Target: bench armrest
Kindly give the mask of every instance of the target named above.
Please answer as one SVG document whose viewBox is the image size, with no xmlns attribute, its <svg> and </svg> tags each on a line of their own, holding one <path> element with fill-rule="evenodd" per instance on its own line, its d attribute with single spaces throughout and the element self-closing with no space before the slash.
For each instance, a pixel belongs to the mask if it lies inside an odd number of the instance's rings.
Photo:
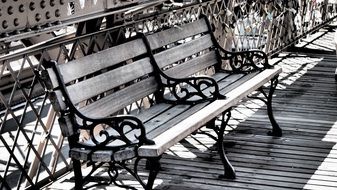
<svg viewBox="0 0 337 190">
<path fill-rule="evenodd" d="M 231 72 L 240 73 L 248 73 L 262 70 L 267 69 L 272 67 L 268 62 L 268 56 L 263 51 L 257 50 L 253 50 L 237 52 L 231 52 L 227 51 L 220 47 L 219 48 L 222 60 L 228 60 L 230 66 Z"/>
<path fill-rule="evenodd" d="M 102 118 L 89 118 L 76 111 L 73 113 L 69 113 L 69 116 L 76 114 L 75 115 L 81 119 L 74 121 L 76 117 L 69 117 L 67 118 L 73 119 L 72 124 L 75 125 L 74 129 L 86 130 L 88 132 L 89 138 L 90 143 L 82 143 L 77 140 L 74 142 L 73 147 L 84 148 L 95 150 L 110 150 L 117 151 L 129 147 L 138 147 L 142 145 L 152 145 L 155 143 L 146 137 L 146 133 L 145 128 L 143 124 L 137 117 L 129 115 L 120 115 Z M 62 114 L 63 115 L 59 120 L 61 126 L 62 124 L 68 114 Z"/>
<path fill-rule="evenodd" d="M 208 76 L 201 76 L 182 78 L 173 78 L 166 75 L 161 72 L 161 78 L 162 83 L 160 93 L 161 93 L 159 99 L 164 102 L 174 104 L 195 104 L 207 101 L 213 101 L 217 99 L 223 99 L 226 97 L 219 93 L 219 88 L 217 82 L 212 78 Z"/>
<path fill-rule="evenodd" d="M 100 150 L 105 149 L 116 151 L 132 146 L 140 146 L 144 144 L 150 145 L 155 143 L 146 137 L 146 133 L 145 128 L 141 120 L 134 116 L 128 115 L 124 115 L 104 117 L 94 118 L 86 116 L 80 111 L 76 107 L 71 100 L 58 68 L 56 62 L 52 62 L 51 66 L 52 70 L 55 74 L 56 79 L 59 85 L 58 87 L 62 94 L 64 103 L 66 104 L 66 108 L 60 110 L 61 115 L 59 119 L 59 122 L 63 136 L 67 136 L 71 147 L 86 148 L 95 150 L 100 149 Z M 90 145 L 86 145 L 79 142 L 79 130 L 85 130 L 89 132 Z M 110 143 L 119 141 L 113 145 Z M 52 89 L 48 90 L 52 92 Z"/>
</svg>

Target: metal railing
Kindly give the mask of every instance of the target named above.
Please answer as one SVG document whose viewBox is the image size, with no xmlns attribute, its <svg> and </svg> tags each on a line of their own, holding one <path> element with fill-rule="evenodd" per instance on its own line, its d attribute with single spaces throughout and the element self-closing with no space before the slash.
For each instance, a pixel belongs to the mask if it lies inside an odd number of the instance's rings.
<svg viewBox="0 0 337 190">
<path fill-rule="evenodd" d="M 201 13 L 209 16 L 215 28 L 215 35 L 224 48 L 237 51 L 245 49 L 260 49 L 271 55 L 279 52 L 312 32 L 316 31 L 330 22 L 336 17 L 337 13 L 335 1 L 321 0 L 302 0 L 274 1 L 262 0 L 254 1 L 232 0 L 210 0 L 201 2 L 191 2 L 157 5 L 132 7 L 121 12 L 102 12 L 100 16 L 105 18 L 106 23 L 102 22 L 99 30 L 89 33 L 67 33 L 25 48 L 22 43 L 8 40 L 13 39 L 6 35 L 6 43 L 1 44 L 2 49 L 0 57 L 0 164 L 0 189 L 22 189 L 41 186 L 55 179 L 59 176 L 72 169 L 70 161 L 67 155 L 67 143 L 61 135 L 56 119 L 57 115 L 51 107 L 46 95 L 34 71 L 39 70 L 43 61 L 53 59 L 61 64 L 74 59 L 94 53 L 115 45 L 120 41 L 133 35 L 137 32 L 147 33 L 173 26 L 178 27 L 182 23 L 194 21 Z M 116 15 L 122 16 L 113 24 L 107 23 L 112 16 L 116 21 Z M 86 19 L 82 16 L 76 25 L 78 29 Z M 33 37 L 33 33 L 29 32 L 28 38 Z M 20 40 L 25 41 L 24 36 L 20 35 Z M 95 19 L 100 18 L 96 14 Z"/>
</svg>

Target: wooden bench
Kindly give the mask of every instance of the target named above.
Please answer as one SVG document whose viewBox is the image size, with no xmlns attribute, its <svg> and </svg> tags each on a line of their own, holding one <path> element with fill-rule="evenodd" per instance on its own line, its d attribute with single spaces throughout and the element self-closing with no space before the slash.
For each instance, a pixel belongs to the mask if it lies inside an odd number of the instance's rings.
<svg viewBox="0 0 337 190">
<path fill-rule="evenodd" d="M 204 17 L 199 20 L 189 24 L 152 34 L 146 37 L 140 35 L 120 45 L 62 64 L 51 61 L 44 63 L 45 70 L 41 72 L 41 78 L 44 82 L 55 110 L 60 113 L 59 122 L 62 133 L 68 140 L 70 149 L 69 154 L 73 162 L 76 189 L 81 189 L 85 181 L 90 179 L 91 173 L 103 164 L 108 164 L 109 172 L 111 179 L 110 183 L 123 187 L 128 187 L 119 183 L 117 178 L 119 169 L 123 168 L 133 176 L 146 189 L 152 189 L 155 178 L 160 169 L 159 160 L 164 152 L 177 143 L 203 126 L 211 127 L 217 132 L 218 138 L 219 153 L 224 166 L 224 177 L 235 178 L 235 173 L 233 168 L 226 157 L 222 142 L 225 128 L 230 115 L 230 108 L 238 104 L 240 100 L 255 90 L 262 90 L 262 86 L 269 81 L 273 81 L 268 96 L 267 93 L 269 115 L 273 124 L 273 134 L 280 136 L 282 132 L 272 117 L 271 108 L 272 95 L 277 83 L 277 77 L 282 69 L 269 67 L 265 54 L 259 51 L 229 54 L 225 56 L 233 67 L 232 72 L 223 72 L 220 68 L 222 61 L 220 55 L 221 49 L 215 42 L 206 20 Z M 144 158 L 147 162 L 149 172 L 147 184 L 141 179 L 137 169 Z M 87 161 L 93 165 L 93 171 L 83 178 L 81 168 L 81 161 Z M 209 76 L 199 76 L 199 72 L 209 68 L 217 72 Z M 253 57 L 262 58 L 264 62 L 256 68 Z M 234 67 L 243 58 L 242 64 L 252 64 L 245 67 Z M 221 115 L 221 125 L 215 125 L 215 120 Z"/>
</svg>

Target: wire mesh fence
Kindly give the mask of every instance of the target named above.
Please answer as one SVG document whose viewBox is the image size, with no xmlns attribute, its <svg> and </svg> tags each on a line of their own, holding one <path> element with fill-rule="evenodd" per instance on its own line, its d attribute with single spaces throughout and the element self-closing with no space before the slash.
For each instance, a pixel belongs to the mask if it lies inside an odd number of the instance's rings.
<svg viewBox="0 0 337 190">
<path fill-rule="evenodd" d="M 55 179 L 59 176 L 72 169 L 67 153 L 68 151 L 67 142 L 62 136 L 56 121 L 57 115 L 50 105 L 47 92 L 43 89 L 35 72 L 39 70 L 43 61 L 53 59 L 60 64 L 109 48 L 134 35 L 138 32 L 149 33 L 169 27 L 179 27 L 181 23 L 192 22 L 199 18 L 199 14 L 206 14 L 210 19 L 214 27 L 216 36 L 225 49 L 236 51 L 251 49 L 260 49 L 271 55 L 276 53 L 296 42 L 302 37 L 324 26 L 335 18 L 337 10 L 336 2 L 332 0 L 300 0 L 274 1 L 262 0 L 254 1 L 232 0 L 211 0 L 207 1 L 192 1 L 181 3 L 168 3 L 158 6 L 152 6 L 115 15 L 105 15 L 95 18 L 102 23 L 96 31 L 78 33 L 82 23 L 89 23 L 82 21 L 61 31 L 54 31 L 55 37 L 27 47 L 27 43 L 22 43 L 25 39 L 1 43 L 0 60 L 0 160 L 0 189 L 22 189 L 41 186 Z M 116 22 L 116 15 L 120 16 Z M 61 35 L 56 35 L 57 32 L 62 33 Z M 115 21 L 111 24 L 110 19 Z"/>
</svg>

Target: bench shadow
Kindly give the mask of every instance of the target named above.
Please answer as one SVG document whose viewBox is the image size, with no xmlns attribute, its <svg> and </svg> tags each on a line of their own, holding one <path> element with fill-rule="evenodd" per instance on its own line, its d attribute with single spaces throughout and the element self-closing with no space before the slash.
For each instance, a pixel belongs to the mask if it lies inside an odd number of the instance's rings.
<svg viewBox="0 0 337 190">
<path fill-rule="evenodd" d="M 283 129 L 283 137 L 279 138 L 268 136 L 266 133 L 271 127 L 266 111 L 266 107 L 252 100 L 248 100 L 233 110 L 233 116 L 230 122 L 230 131 L 225 138 L 225 143 L 228 153 L 228 157 L 235 168 L 238 176 L 236 180 L 220 180 L 216 177 L 223 172 L 221 162 L 212 139 L 195 135 L 184 140 L 163 157 L 163 171 L 173 177 L 156 188 L 159 189 L 185 188 L 192 187 L 198 189 L 229 187 L 238 188 L 245 188 L 248 182 L 250 186 L 258 188 L 311 188 L 315 189 L 336 188 L 335 182 L 337 157 L 332 151 L 336 150 L 336 134 L 331 131 L 336 131 L 337 106 L 337 87 L 334 75 L 336 56 L 332 54 L 312 54 L 313 52 L 289 53 L 277 64 L 285 69 L 280 79 L 279 86 L 275 93 L 273 105 L 275 118 Z"/>
</svg>

